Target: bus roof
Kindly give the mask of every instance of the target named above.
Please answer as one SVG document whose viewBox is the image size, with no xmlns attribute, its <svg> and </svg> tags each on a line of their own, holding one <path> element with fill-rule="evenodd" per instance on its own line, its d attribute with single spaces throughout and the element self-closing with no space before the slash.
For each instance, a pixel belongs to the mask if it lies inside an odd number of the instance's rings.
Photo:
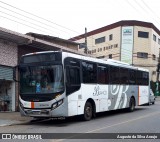
<svg viewBox="0 0 160 142">
<path fill-rule="evenodd" d="M 44 54 L 51 53 L 60 52 L 66 57 L 73 57 L 79 59 L 87 60 L 88 61 L 100 63 L 112 65 L 123 67 L 129 68 L 137 70 L 146 71 L 148 72 L 150 70 L 138 67 L 135 67 L 127 63 L 111 59 L 105 59 L 105 60 L 92 57 L 81 55 L 76 54 L 67 52 L 59 51 L 43 51 L 41 52 L 36 52 L 23 55 L 24 56 L 39 54 Z"/>
</svg>

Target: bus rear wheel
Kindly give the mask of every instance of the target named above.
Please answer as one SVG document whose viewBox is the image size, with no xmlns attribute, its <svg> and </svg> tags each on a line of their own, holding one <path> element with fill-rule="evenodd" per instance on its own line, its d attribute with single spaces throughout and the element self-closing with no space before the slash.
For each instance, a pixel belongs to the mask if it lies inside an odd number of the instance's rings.
<svg viewBox="0 0 160 142">
<path fill-rule="evenodd" d="M 84 109 L 83 120 L 88 121 L 92 119 L 93 110 L 92 105 L 90 102 L 86 102 Z"/>
<path fill-rule="evenodd" d="M 133 112 L 135 109 L 135 99 L 133 97 L 130 99 L 128 111 L 131 112 Z"/>
</svg>

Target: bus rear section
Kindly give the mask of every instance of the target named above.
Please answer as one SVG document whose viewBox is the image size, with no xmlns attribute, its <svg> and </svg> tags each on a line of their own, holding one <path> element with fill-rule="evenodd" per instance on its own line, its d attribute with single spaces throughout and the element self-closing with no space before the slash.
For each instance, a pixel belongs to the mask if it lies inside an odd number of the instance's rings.
<svg viewBox="0 0 160 142">
<path fill-rule="evenodd" d="M 73 56 L 71 57 L 65 58 L 64 65 L 65 65 L 66 75 L 68 85 L 66 88 L 66 95 L 68 99 L 68 116 L 78 115 L 82 115 L 85 120 L 90 120 L 96 113 L 101 112 L 120 109 L 126 108 L 130 111 L 134 111 L 135 107 L 139 105 L 147 104 L 149 100 L 149 74 L 148 70 L 131 66 L 130 65 L 115 61 L 104 61 L 97 59 L 92 59 L 83 57 L 79 58 Z"/>
</svg>

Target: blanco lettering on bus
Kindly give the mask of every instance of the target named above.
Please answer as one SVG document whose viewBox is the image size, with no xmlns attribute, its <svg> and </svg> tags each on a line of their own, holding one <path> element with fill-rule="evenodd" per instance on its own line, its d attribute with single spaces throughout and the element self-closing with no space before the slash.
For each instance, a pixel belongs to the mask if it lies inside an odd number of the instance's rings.
<svg viewBox="0 0 160 142">
<path fill-rule="evenodd" d="M 106 95 L 107 95 L 108 90 L 107 92 L 108 89 L 106 90 L 100 90 L 102 89 L 98 86 L 95 86 L 94 89 L 93 96 Z"/>
<path fill-rule="evenodd" d="M 111 87 L 111 94 L 113 95 L 117 95 L 117 99 L 114 109 L 115 109 L 119 108 L 122 103 L 121 96 L 122 98 L 122 94 L 124 96 L 124 100 L 122 108 L 124 108 L 126 106 L 127 102 L 127 97 L 126 93 L 129 87 L 127 84 L 127 86 L 113 85 Z M 124 89 L 125 86 L 125 91 Z"/>
</svg>

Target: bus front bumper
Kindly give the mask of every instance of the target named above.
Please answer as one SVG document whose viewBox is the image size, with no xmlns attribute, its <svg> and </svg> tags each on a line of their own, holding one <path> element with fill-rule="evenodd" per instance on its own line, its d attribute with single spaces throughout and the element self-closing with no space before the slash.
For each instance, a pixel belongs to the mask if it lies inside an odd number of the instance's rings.
<svg viewBox="0 0 160 142">
<path fill-rule="evenodd" d="M 67 117 L 68 115 L 68 113 L 66 107 L 65 108 L 63 103 L 62 105 L 56 108 L 57 109 L 52 109 L 48 108 L 50 109 L 46 108 L 48 109 L 42 108 L 44 109 L 37 109 L 39 108 L 34 109 L 22 108 L 20 105 L 19 107 L 21 116 L 31 117 L 42 118 L 47 118 L 62 117 Z"/>
</svg>

